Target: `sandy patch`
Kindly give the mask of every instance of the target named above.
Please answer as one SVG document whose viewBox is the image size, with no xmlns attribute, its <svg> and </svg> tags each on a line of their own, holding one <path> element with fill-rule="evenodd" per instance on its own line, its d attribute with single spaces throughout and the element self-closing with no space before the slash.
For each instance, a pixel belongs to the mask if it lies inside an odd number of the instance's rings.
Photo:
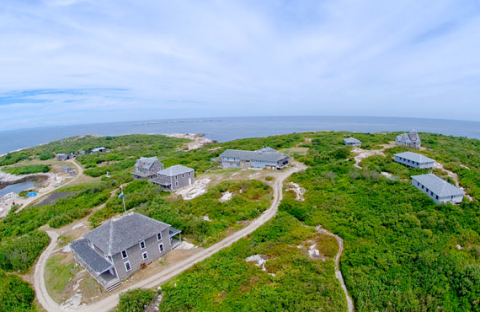
<svg viewBox="0 0 480 312">
<path fill-rule="evenodd" d="M 195 248 L 198 248 L 198 246 L 196 246 L 193 244 L 189 243 L 185 241 L 183 241 L 174 249 L 177 250 L 187 250 Z"/>
<path fill-rule="evenodd" d="M 387 179 L 394 180 L 394 178 L 392 174 L 387 172 L 381 172 L 381 175 L 387 178 Z"/>
<path fill-rule="evenodd" d="M 459 166 L 468 170 L 470 170 L 470 168 L 469 167 L 464 165 L 461 165 Z"/>
<path fill-rule="evenodd" d="M 185 200 L 190 200 L 203 194 L 207 192 L 207 187 L 211 180 L 210 178 L 203 178 L 205 179 L 200 179 L 196 181 L 192 185 L 188 186 L 174 192 L 178 195 L 183 196 L 181 197 Z"/>
<path fill-rule="evenodd" d="M 85 304 L 81 304 L 82 298 L 82 293 L 80 292 L 78 292 L 75 294 L 60 305 L 60 308 L 66 311 L 70 311 L 78 309 L 80 307 L 85 306 Z"/>
<path fill-rule="evenodd" d="M 436 169 L 439 169 L 446 173 L 450 177 L 455 181 L 455 184 L 458 188 L 459 186 L 458 175 L 444 168 L 444 166 L 436 161 L 434 165 L 435 170 Z"/>
<path fill-rule="evenodd" d="M 83 227 L 87 226 L 82 222 L 81 222 L 77 224 L 75 224 L 72 228 L 72 230 Z"/>
<path fill-rule="evenodd" d="M 227 191 L 221 195 L 223 196 L 218 200 L 223 203 L 224 202 L 226 202 L 232 199 L 233 193 L 229 192 L 231 191 Z"/>
<path fill-rule="evenodd" d="M 267 262 L 267 256 L 261 255 L 254 255 L 246 258 L 246 262 L 254 262 L 255 265 L 262 268 L 260 269 L 265 272 L 267 271 L 265 267 L 265 263 Z"/>
<path fill-rule="evenodd" d="M 286 185 L 288 185 L 287 191 L 293 191 L 296 195 L 296 196 L 295 200 L 300 201 L 304 201 L 305 199 L 304 200 L 305 189 L 301 187 L 300 186 L 299 184 L 292 182 L 290 182 Z"/>
<path fill-rule="evenodd" d="M 197 149 L 205 145 L 216 143 L 216 141 L 209 139 L 204 137 L 204 134 L 192 133 L 172 133 L 168 134 L 163 134 L 164 136 L 178 138 L 183 138 L 187 139 L 192 140 L 192 142 L 188 142 L 185 146 L 185 150 L 190 150 Z"/>
<path fill-rule="evenodd" d="M 255 179 L 261 176 L 259 175 L 262 173 L 258 172 L 257 172 L 249 175 L 248 174 L 248 179 L 250 180 Z"/>
<path fill-rule="evenodd" d="M 203 215 L 203 220 L 208 222 L 212 222 L 212 220 L 207 216 L 209 215 L 205 215 L 204 217 Z"/>
</svg>

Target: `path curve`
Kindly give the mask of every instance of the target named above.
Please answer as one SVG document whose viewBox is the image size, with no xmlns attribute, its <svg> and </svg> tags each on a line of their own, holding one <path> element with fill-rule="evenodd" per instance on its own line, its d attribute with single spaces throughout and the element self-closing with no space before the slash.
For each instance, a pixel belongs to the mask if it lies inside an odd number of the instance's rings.
<svg viewBox="0 0 480 312">
<path fill-rule="evenodd" d="M 270 208 L 262 213 L 258 218 L 254 220 L 247 226 L 206 249 L 186 259 L 163 271 L 141 281 L 125 289 L 127 291 L 136 288 L 151 288 L 164 283 L 186 270 L 190 268 L 195 264 L 204 260 L 221 250 L 232 245 L 235 242 L 245 237 L 253 232 L 262 225 L 274 217 L 278 211 L 278 207 L 283 197 L 283 181 L 292 174 L 306 169 L 307 167 L 303 164 L 295 162 L 295 166 L 281 172 L 273 184 L 273 200 Z M 50 244 L 40 257 L 35 267 L 34 280 L 34 286 L 38 300 L 45 310 L 52 312 L 64 312 L 60 305 L 53 300 L 49 295 L 46 289 L 44 275 L 44 270 L 48 257 L 54 249 L 58 234 L 48 231 L 47 233 L 51 238 Z M 118 303 L 120 293 L 116 293 L 91 305 L 81 306 L 75 312 L 89 312 L 108 311 L 116 307 Z"/>
<path fill-rule="evenodd" d="M 25 208 L 29 205 L 36 202 L 40 202 L 40 200 L 46 197 L 52 193 L 53 192 L 76 181 L 79 177 L 83 175 L 84 170 L 80 165 L 76 163 L 74 159 L 65 161 L 73 164 L 77 167 L 78 173 L 74 178 L 64 184 L 61 185 L 45 193 L 38 197 L 32 197 L 32 200 L 30 201 L 25 202 L 22 207 L 17 210 L 16 213 L 17 213 Z"/>
<path fill-rule="evenodd" d="M 339 246 L 339 249 L 335 258 L 335 275 L 336 277 L 340 282 L 342 288 L 346 297 L 348 309 L 349 312 L 354 312 L 355 310 L 352 298 L 349 294 L 344 281 L 343 276 L 340 270 L 339 264 L 343 251 L 343 239 L 340 237 L 325 229 L 320 226 L 317 226 L 316 229 L 319 233 L 323 233 L 336 239 Z"/>
</svg>

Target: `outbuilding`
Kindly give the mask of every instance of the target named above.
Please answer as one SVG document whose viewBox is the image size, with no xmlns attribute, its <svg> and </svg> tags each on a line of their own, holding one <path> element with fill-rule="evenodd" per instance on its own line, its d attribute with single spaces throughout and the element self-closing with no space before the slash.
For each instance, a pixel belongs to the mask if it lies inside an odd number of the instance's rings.
<svg viewBox="0 0 480 312">
<path fill-rule="evenodd" d="M 361 141 L 355 138 L 349 137 L 351 138 L 346 138 L 343 140 L 345 145 L 350 146 L 361 146 Z"/>
<path fill-rule="evenodd" d="M 394 161 L 403 165 L 414 168 L 429 169 L 434 167 L 435 160 L 434 160 L 423 155 L 411 152 L 402 152 L 404 153 L 399 153 L 394 155 Z"/>
<path fill-rule="evenodd" d="M 427 174 L 423 175 L 412 176 L 412 185 L 426 194 L 437 204 L 446 203 L 458 204 L 462 202 L 465 192 L 459 188 L 453 185 L 433 174 Z"/>
</svg>

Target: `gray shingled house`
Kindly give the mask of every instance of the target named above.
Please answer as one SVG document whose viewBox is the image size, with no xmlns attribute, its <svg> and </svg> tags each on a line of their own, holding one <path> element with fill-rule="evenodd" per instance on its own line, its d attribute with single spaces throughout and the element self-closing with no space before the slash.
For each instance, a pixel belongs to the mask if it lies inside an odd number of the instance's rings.
<svg viewBox="0 0 480 312">
<path fill-rule="evenodd" d="M 108 292 L 122 285 L 121 281 L 137 270 L 169 252 L 181 242 L 181 231 L 174 229 L 169 225 L 137 213 L 132 212 L 112 219 L 95 229 L 85 234 L 84 237 L 70 244 L 76 262 L 86 269 L 92 277 L 96 279 Z"/>
<path fill-rule="evenodd" d="M 396 145 L 411 146 L 409 147 L 420 148 L 421 146 L 421 141 L 419 136 L 416 130 L 413 130 L 409 133 L 405 133 L 400 135 L 396 137 L 395 142 Z"/>
<path fill-rule="evenodd" d="M 135 170 L 130 173 L 135 176 L 134 177 L 138 179 L 145 178 L 152 178 L 156 176 L 158 171 L 163 170 L 164 168 L 163 164 L 159 162 L 159 160 L 155 157 L 140 157 L 136 162 L 135 166 Z"/>
<path fill-rule="evenodd" d="M 222 167 L 248 168 L 250 167 L 257 168 L 280 169 L 288 166 L 290 157 L 284 154 L 276 152 L 247 151 L 239 150 L 234 150 L 228 149 L 220 155 Z"/>
<path fill-rule="evenodd" d="M 190 185 L 194 183 L 194 169 L 184 166 L 180 165 L 176 165 L 171 167 L 164 169 L 158 172 L 156 177 L 149 180 L 149 181 L 159 185 L 168 190 L 173 191 L 180 188 Z"/>
<path fill-rule="evenodd" d="M 60 154 L 56 154 L 57 160 L 60 161 L 65 161 L 69 159 L 73 159 L 74 158 L 74 154 L 72 153 L 68 154 L 62 153 L 58 153 Z"/>
<path fill-rule="evenodd" d="M 92 153 L 100 153 L 109 151 L 106 149 L 108 148 L 103 147 L 98 147 L 93 149 L 89 152 Z"/>
<path fill-rule="evenodd" d="M 345 145 L 350 146 L 361 146 L 361 141 L 355 138 L 349 137 L 351 138 L 346 138 L 343 140 Z"/>
<path fill-rule="evenodd" d="M 433 168 L 435 162 L 436 161 L 423 155 L 411 152 L 402 152 L 404 153 L 399 153 L 394 155 L 394 161 L 401 164 L 406 166 L 415 168 L 428 169 Z"/>
<path fill-rule="evenodd" d="M 454 204 L 462 202 L 465 192 L 459 188 L 445 181 L 437 176 L 433 174 L 427 174 L 423 175 L 412 176 L 412 185 L 426 194 L 437 204 L 444 203 L 450 203 Z"/>
</svg>

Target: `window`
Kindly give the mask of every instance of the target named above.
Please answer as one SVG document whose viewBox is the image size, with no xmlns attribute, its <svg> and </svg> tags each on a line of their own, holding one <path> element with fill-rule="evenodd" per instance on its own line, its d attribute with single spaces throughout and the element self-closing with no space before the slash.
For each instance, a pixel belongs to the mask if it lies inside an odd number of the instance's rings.
<svg viewBox="0 0 480 312">
<path fill-rule="evenodd" d="M 186 177 L 185 176 L 185 174 L 182 174 L 182 178 Z"/>
<path fill-rule="evenodd" d="M 436 197 L 437 201 L 439 198 L 439 196 L 437 194 Z"/>
<path fill-rule="evenodd" d="M 122 259 L 124 259 L 128 257 L 127 250 L 123 250 L 121 253 L 122 257 Z"/>
<path fill-rule="evenodd" d="M 161 233 L 158 233 L 157 235 L 157 239 L 158 241 L 162 240 L 162 236 Z"/>
<path fill-rule="evenodd" d="M 159 249 L 160 253 L 163 253 L 164 249 L 164 248 L 163 244 L 159 244 Z"/>
<path fill-rule="evenodd" d="M 128 261 L 124 263 L 125 268 L 128 273 L 131 269 L 131 266 L 129 261 Z"/>
<path fill-rule="evenodd" d="M 424 189 L 424 186 L 422 184 L 422 189 Z"/>
<path fill-rule="evenodd" d="M 139 244 L 141 250 L 142 248 L 142 250 L 146 248 L 146 246 L 145 241 L 141 241 Z"/>
<path fill-rule="evenodd" d="M 175 178 L 175 180 L 178 180 L 178 175 L 176 175 Z"/>
<path fill-rule="evenodd" d="M 175 181 L 175 186 L 178 186 L 178 181 Z"/>
<path fill-rule="evenodd" d="M 149 253 L 146 252 L 142 253 L 142 256 L 143 260 L 149 259 L 148 258 L 148 254 Z"/>
<path fill-rule="evenodd" d="M 433 191 L 430 192 L 433 197 Z"/>
<path fill-rule="evenodd" d="M 429 191 L 429 189 L 427 187 L 426 190 L 427 194 Z"/>
</svg>

